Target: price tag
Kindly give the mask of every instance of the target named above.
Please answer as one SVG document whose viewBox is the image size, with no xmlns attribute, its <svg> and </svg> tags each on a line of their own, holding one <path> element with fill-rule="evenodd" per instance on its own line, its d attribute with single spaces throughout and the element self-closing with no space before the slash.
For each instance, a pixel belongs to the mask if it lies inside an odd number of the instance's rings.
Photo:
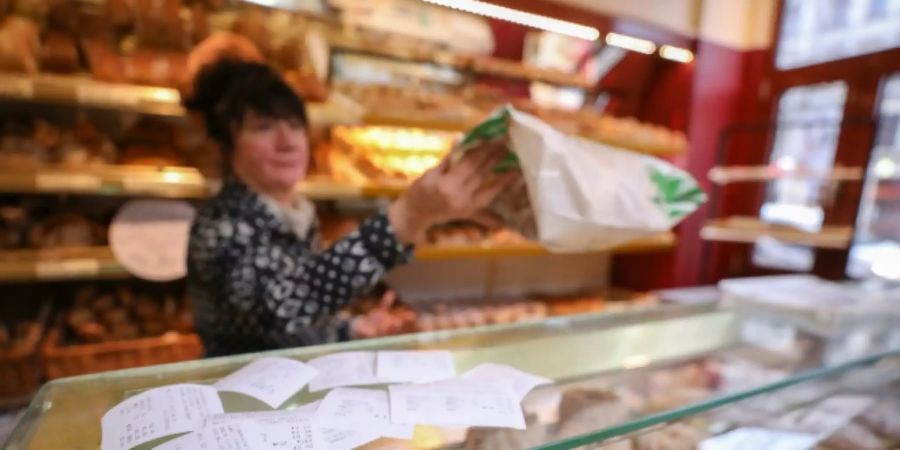
<svg viewBox="0 0 900 450">
<path fill-rule="evenodd" d="M 110 245 L 114 254 L 123 267 L 135 276 L 152 281 L 170 281 L 182 278 L 186 275 L 187 250 L 190 226 L 195 214 L 194 208 L 186 202 L 167 200 L 136 200 L 125 204 L 116 215 L 110 227 L 109 236 Z"/>
<path fill-rule="evenodd" d="M 0 78 L 0 96 L 16 98 L 33 98 L 34 92 L 34 84 L 31 79 L 19 77 L 12 76 Z"/>
<path fill-rule="evenodd" d="M 99 260 L 83 258 L 85 259 L 76 259 L 57 261 L 48 261 L 36 263 L 35 270 L 37 278 L 42 279 L 53 279 L 77 277 L 92 276 L 99 274 L 100 270 Z"/>
<path fill-rule="evenodd" d="M 744 341 L 773 351 L 782 352 L 789 352 L 793 350 L 796 337 L 796 328 L 789 324 L 779 324 L 762 320 L 748 319 L 743 322 L 741 329 L 741 336 Z"/>
<path fill-rule="evenodd" d="M 758 450 L 762 449 L 773 450 L 808 450 L 813 448 L 819 440 L 817 436 L 809 434 L 751 427 L 736 429 L 718 436 L 707 439 L 701 442 L 698 450 Z"/>
<path fill-rule="evenodd" d="M 99 177 L 93 175 L 79 174 L 55 173 L 41 173 L 36 176 L 35 182 L 38 190 L 59 191 L 68 191 L 75 190 L 92 191 L 99 190 L 102 186 L 102 182 Z"/>
</svg>

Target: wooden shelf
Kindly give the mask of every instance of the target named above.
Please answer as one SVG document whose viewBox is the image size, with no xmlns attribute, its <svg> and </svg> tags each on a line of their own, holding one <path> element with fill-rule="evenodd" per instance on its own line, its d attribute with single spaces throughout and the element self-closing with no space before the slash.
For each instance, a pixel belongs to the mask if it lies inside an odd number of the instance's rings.
<svg viewBox="0 0 900 450">
<path fill-rule="evenodd" d="M 0 73 L 0 98 L 53 103 L 58 103 L 171 117 L 183 117 L 187 114 L 181 104 L 180 91 L 171 88 L 96 81 L 86 75 L 64 75 L 42 74 L 31 76 L 20 74 Z M 339 94 L 332 94 L 326 103 L 307 103 L 307 112 L 312 124 L 319 126 L 325 126 L 337 124 L 359 124 L 365 109 L 354 101 Z"/>
<path fill-rule="evenodd" d="M 578 75 L 555 70 L 526 65 L 520 62 L 505 59 L 479 56 L 473 57 L 442 51 L 430 52 L 426 53 L 409 50 L 392 49 L 384 46 L 369 44 L 339 37 L 334 37 L 329 41 L 332 49 L 339 52 L 353 53 L 397 60 L 430 64 L 448 67 L 462 71 L 525 81 L 538 81 L 563 86 L 590 89 L 593 85 Z"/>
<path fill-rule="evenodd" d="M 422 246 L 418 248 L 415 255 L 417 260 L 437 260 L 501 256 L 523 256 L 552 254 L 539 244 L 528 242 L 522 243 L 510 243 L 494 244 L 490 243 L 467 245 L 438 245 Z M 666 232 L 653 236 L 640 239 L 621 245 L 609 250 L 599 250 L 591 253 L 613 253 L 618 254 L 647 253 L 671 250 L 675 246 L 677 239 L 673 232 Z"/>
<path fill-rule="evenodd" d="M 185 167 L 110 166 L 97 166 L 79 168 L 50 167 L 29 171 L 15 171 L 7 170 L 0 172 L 0 192 L 24 194 L 68 194 L 110 196 L 146 196 L 168 198 L 199 199 L 207 198 L 218 189 L 220 181 L 206 179 L 197 169 Z M 399 195 L 403 190 L 403 186 L 350 185 L 318 177 L 313 177 L 298 186 L 298 191 L 314 200 L 392 197 Z"/>
<path fill-rule="evenodd" d="M 86 247 L 78 248 L 35 250 L 16 250 L 0 252 L 0 281 L 5 282 L 28 281 L 49 281 L 99 279 L 118 279 L 130 277 L 115 259 L 110 249 L 106 247 Z"/>
<path fill-rule="evenodd" d="M 92 107 L 124 110 L 149 114 L 169 116 L 184 116 L 184 110 L 180 104 L 180 96 L 177 90 L 169 88 L 111 83 L 96 81 L 87 76 L 74 76 L 43 74 L 32 76 L 17 74 L 0 74 L 0 96 L 13 99 L 73 104 Z"/>
<path fill-rule="evenodd" d="M 720 185 L 739 182 L 756 182 L 783 179 L 812 179 L 836 182 L 850 182 L 861 181 L 864 176 L 864 169 L 856 167 L 836 167 L 829 173 L 818 173 L 807 171 L 785 171 L 775 166 L 729 166 L 725 167 L 715 167 L 710 170 L 708 176 L 711 181 Z"/>
<path fill-rule="evenodd" d="M 366 126 L 385 126 L 400 127 L 419 128 L 429 130 L 434 130 L 456 132 L 466 132 L 481 123 L 477 120 L 456 120 L 448 118 L 420 116 L 392 114 L 389 112 L 369 112 L 364 117 L 362 121 Z"/>
<path fill-rule="evenodd" d="M 43 250 L 13 250 L 0 252 L 0 282 L 60 281 L 65 280 L 126 279 L 132 276 L 118 263 L 109 247 L 86 247 L 78 248 Z M 438 260 L 491 257 L 496 256 L 522 256 L 550 254 L 544 248 L 532 243 L 515 244 L 456 246 L 423 246 L 416 251 L 416 260 Z M 654 252 L 670 250 L 675 244 L 675 236 L 669 232 L 623 245 L 609 251 L 616 254 Z"/>
<path fill-rule="evenodd" d="M 852 238 L 853 231 L 852 227 L 826 226 L 820 231 L 815 233 L 807 232 L 785 226 L 768 224 L 757 218 L 737 216 L 708 222 L 701 230 L 700 235 L 704 240 L 740 243 L 753 243 L 765 238 L 770 238 L 786 243 L 819 248 L 838 249 L 848 249 Z"/>
</svg>

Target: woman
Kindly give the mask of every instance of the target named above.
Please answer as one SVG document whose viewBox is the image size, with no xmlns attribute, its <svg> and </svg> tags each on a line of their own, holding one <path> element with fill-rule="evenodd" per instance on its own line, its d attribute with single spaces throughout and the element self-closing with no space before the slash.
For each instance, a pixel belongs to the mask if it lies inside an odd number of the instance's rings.
<svg viewBox="0 0 900 450">
<path fill-rule="evenodd" d="M 224 60 L 205 66 L 196 78 L 185 107 L 203 116 L 208 136 L 219 145 L 227 165 L 223 189 L 200 210 L 192 228 L 188 260 L 188 284 L 195 311 L 196 324 L 209 356 L 223 355 L 329 342 L 377 333 L 377 322 L 364 317 L 348 322 L 335 314 L 357 296 L 365 292 L 391 268 L 408 260 L 413 246 L 422 240 L 428 227 L 447 221 L 468 218 L 492 221 L 481 212 L 515 175 L 494 175 L 492 169 L 505 153 L 500 148 L 471 152 L 455 163 L 446 160 L 414 182 L 401 196 L 381 212 L 365 220 L 358 229 L 321 252 L 313 204 L 295 194 L 295 185 L 305 177 L 310 157 L 304 103 L 274 70 L 261 63 Z"/>
</svg>

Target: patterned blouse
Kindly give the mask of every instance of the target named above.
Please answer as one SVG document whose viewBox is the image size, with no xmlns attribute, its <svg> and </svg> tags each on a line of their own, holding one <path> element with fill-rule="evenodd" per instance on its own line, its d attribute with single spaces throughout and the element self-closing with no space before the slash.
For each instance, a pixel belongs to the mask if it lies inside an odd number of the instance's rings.
<svg viewBox="0 0 900 450">
<path fill-rule="evenodd" d="M 350 301 L 370 289 L 389 269 L 408 260 L 412 249 L 399 243 L 385 214 L 379 213 L 364 221 L 358 229 L 321 252 L 317 221 L 313 213 L 308 227 L 299 227 L 279 208 L 235 179 L 227 180 L 219 194 L 206 204 L 197 215 L 191 230 L 188 258 L 188 288 L 193 304 L 196 328 L 204 343 L 208 357 L 338 341 L 349 339 L 349 322 L 334 315 Z"/>
</svg>

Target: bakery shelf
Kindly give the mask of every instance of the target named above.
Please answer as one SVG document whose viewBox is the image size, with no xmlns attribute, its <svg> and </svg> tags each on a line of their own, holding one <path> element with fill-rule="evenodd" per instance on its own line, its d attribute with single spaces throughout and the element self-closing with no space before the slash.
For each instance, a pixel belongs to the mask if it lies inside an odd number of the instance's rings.
<svg viewBox="0 0 900 450">
<path fill-rule="evenodd" d="M 362 121 L 365 125 L 416 128 L 431 130 L 458 132 L 466 132 L 478 124 L 479 120 L 465 120 L 440 117 L 430 117 L 426 115 L 399 114 L 395 114 L 389 112 L 368 112 L 364 117 Z"/>
<path fill-rule="evenodd" d="M 75 104 L 87 106 L 132 111 L 148 114 L 171 116 L 183 116 L 184 110 L 180 104 L 180 96 L 177 90 L 169 88 L 112 83 L 96 81 L 86 76 L 74 76 L 42 74 L 32 76 L 5 73 L 0 75 L 0 96 L 13 99 Z"/>
<path fill-rule="evenodd" d="M 544 82 L 557 85 L 588 89 L 593 85 L 577 75 L 555 70 L 526 65 L 519 62 L 497 58 L 487 57 L 471 57 L 444 51 L 428 52 L 391 48 L 386 46 L 366 43 L 335 36 L 330 39 L 330 44 L 333 50 L 341 52 L 353 53 L 397 60 L 433 64 L 475 73 L 519 80 Z"/>
<path fill-rule="evenodd" d="M 812 179 L 836 182 L 853 182 L 863 180 L 864 170 L 858 167 L 836 167 L 829 173 L 817 173 L 806 171 L 786 171 L 771 165 L 769 166 L 743 166 L 715 167 L 710 170 L 708 176 L 711 181 L 720 185 L 739 182 L 749 182 L 766 181 L 782 179 Z"/>
<path fill-rule="evenodd" d="M 72 248 L 25 250 L 16 250 L 0 252 L 0 282 L 35 281 L 49 281 L 95 279 L 118 279 L 130 277 L 129 275 L 116 260 L 111 251 L 108 247 L 80 247 Z"/>
<path fill-rule="evenodd" d="M 24 194 L 71 194 L 113 196 L 144 196 L 168 198 L 200 199 L 206 198 L 217 189 L 218 181 L 205 178 L 197 169 L 186 167 L 110 166 L 97 165 L 86 168 L 66 167 L 49 167 L 33 170 L 16 171 L 8 170 L 0 172 L 0 192 Z M 299 185 L 298 190 L 313 200 L 389 197 L 397 196 L 403 190 L 403 186 L 351 185 L 319 177 L 313 177 Z"/>
<path fill-rule="evenodd" d="M 0 251 L 0 282 L 44 281 L 102 279 L 128 279 L 131 275 L 118 263 L 110 248 L 103 246 L 54 249 Z M 475 258 L 497 256 L 520 256 L 549 254 L 546 250 L 536 244 L 530 243 L 515 244 L 442 246 L 423 246 L 416 251 L 416 260 L 433 260 Z M 673 248 L 676 240 L 674 234 L 668 232 L 622 245 L 608 251 L 616 254 L 663 251 Z"/>
<path fill-rule="evenodd" d="M 848 249 L 853 231 L 852 227 L 832 226 L 824 226 L 820 232 L 807 232 L 786 226 L 769 224 L 753 217 L 735 216 L 727 218 L 709 221 L 701 230 L 701 236 L 704 240 L 741 243 L 753 243 L 766 238 L 774 239 L 786 243 L 819 248 L 836 249 Z"/>
<path fill-rule="evenodd" d="M 416 260 L 440 260 L 500 256 L 526 256 L 551 254 L 543 247 L 533 242 L 511 243 L 488 243 L 483 244 L 459 245 L 432 245 L 419 247 L 416 252 Z M 675 246 L 677 239 L 673 232 L 665 232 L 650 237 L 638 239 L 615 247 L 609 250 L 597 251 L 599 253 L 607 252 L 616 254 L 637 253 L 646 253 L 670 250 Z"/>
<path fill-rule="evenodd" d="M 178 90 L 171 88 L 96 81 L 86 75 L 62 75 L 42 74 L 31 76 L 20 74 L 0 73 L 0 98 L 68 104 L 170 117 L 185 117 L 185 111 L 181 104 L 181 98 Z M 332 94 L 326 103 L 307 103 L 307 113 L 313 125 L 324 126 L 339 124 L 357 124 L 361 119 L 364 109 L 352 100 L 338 94 Z"/>
</svg>

